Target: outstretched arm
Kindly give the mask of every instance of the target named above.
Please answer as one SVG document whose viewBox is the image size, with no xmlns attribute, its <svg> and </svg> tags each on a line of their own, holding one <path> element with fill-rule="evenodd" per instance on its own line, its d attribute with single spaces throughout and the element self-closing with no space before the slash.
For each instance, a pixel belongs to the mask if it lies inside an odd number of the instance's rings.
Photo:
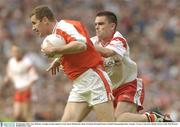
<svg viewBox="0 0 180 127">
<path fill-rule="evenodd" d="M 117 65 L 121 64 L 122 57 L 119 55 L 117 57 L 117 54 L 114 50 L 107 48 L 97 45 L 95 45 L 96 50 L 104 57 L 106 58 L 110 57 L 114 57 L 113 58 L 112 60 L 114 60 L 107 63 L 105 61 L 104 65 L 105 63 L 105 66 Z"/>
<path fill-rule="evenodd" d="M 97 51 L 104 57 L 110 57 L 116 55 L 116 52 L 112 50 L 98 45 L 94 45 Z"/>
<path fill-rule="evenodd" d="M 4 91 L 4 89 L 8 84 L 9 86 L 9 84 L 11 81 L 10 72 L 8 70 L 8 65 L 6 68 L 6 73 L 4 78 L 3 79 L 3 83 L 1 87 L 0 85 L 0 91 L 1 93 L 3 89 Z"/>
<path fill-rule="evenodd" d="M 53 60 L 50 65 L 46 71 L 48 71 L 49 72 L 50 70 L 52 75 L 56 75 L 57 71 L 58 73 L 61 68 L 60 67 L 60 58 L 57 58 Z"/>
<path fill-rule="evenodd" d="M 6 68 L 6 74 L 4 78 L 3 83 L 5 85 L 7 85 L 11 80 L 10 74 L 8 66 Z"/>
</svg>

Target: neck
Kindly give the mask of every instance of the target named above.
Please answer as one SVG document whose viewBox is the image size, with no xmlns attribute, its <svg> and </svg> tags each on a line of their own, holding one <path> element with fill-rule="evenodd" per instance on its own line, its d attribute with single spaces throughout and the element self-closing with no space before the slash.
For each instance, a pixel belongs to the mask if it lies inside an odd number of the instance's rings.
<svg viewBox="0 0 180 127">
<path fill-rule="evenodd" d="M 103 46 L 105 46 L 109 44 L 113 37 L 113 35 L 110 36 L 106 38 L 101 39 L 99 40 Z"/>
<path fill-rule="evenodd" d="M 15 58 L 17 62 L 21 61 L 23 57 L 22 55 L 21 57 L 17 57 Z"/>
<path fill-rule="evenodd" d="M 54 31 L 54 29 L 56 26 L 57 21 L 55 21 L 51 23 L 50 26 L 50 32 L 53 33 Z"/>
</svg>

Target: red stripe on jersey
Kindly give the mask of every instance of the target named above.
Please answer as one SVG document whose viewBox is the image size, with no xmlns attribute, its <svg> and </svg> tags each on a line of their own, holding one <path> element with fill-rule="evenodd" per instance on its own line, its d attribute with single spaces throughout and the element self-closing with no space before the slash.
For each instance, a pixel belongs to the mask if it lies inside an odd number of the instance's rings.
<svg viewBox="0 0 180 127">
<path fill-rule="evenodd" d="M 110 86 L 107 80 L 103 74 L 103 72 L 96 68 L 93 68 L 94 71 L 99 75 L 103 82 L 106 90 L 108 99 L 112 100 L 110 99 L 112 98 L 108 98 L 111 96 L 109 96 L 111 92 Z"/>
<path fill-rule="evenodd" d="M 122 42 L 123 43 L 123 47 L 127 49 L 127 43 L 125 39 L 121 37 L 116 37 L 111 40 L 119 41 L 118 40 Z"/>
<path fill-rule="evenodd" d="M 66 21 L 68 23 L 72 24 L 80 34 L 82 34 L 84 37 L 89 38 L 89 34 L 85 26 L 80 22 L 73 20 L 63 20 Z"/>
<path fill-rule="evenodd" d="M 77 31 L 87 39 L 87 41 L 88 41 L 92 43 L 90 40 L 89 34 L 85 26 L 80 22 L 73 20 L 62 20 L 64 21 L 68 23 L 69 23 L 74 26 Z M 64 38 L 67 44 L 68 43 L 72 41 L 76 41 L 76 38 L 73 37 L 69 35 L 69 34 L 58 28 L 56 29 L 56 33 L 62 35 Z"/>
<path fill-rule="evenodd" d="M 61 35 L 65 40 L 66 44 L 67 44 L 72 41 L 76 41 L 76 39 L 65 32 L 60 29 L 57 28 L 56 30 L 56 34 Z"/>
</svg>

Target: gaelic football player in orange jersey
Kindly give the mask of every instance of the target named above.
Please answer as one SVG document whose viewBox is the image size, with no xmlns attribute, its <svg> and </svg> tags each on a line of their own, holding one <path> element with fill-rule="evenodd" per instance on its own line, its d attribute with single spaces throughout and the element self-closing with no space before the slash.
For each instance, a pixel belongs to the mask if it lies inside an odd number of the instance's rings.
<svg viewBox="0 0 180 127">
<path fill-rule="evenodd" d="M 84 26 L 81 22 L 72 20 L 63 20 L 57 21 L 54 16 L 51 10 L 46 6 L 41 5 L 33 9 L 30 16 L 32 24 L 32 30 L 36 32 L 40 36 L 44 37 L 50 34 L 57 34 L 62 36 L 66 42 L 66 45 L 59 48 L 53 47 L 50 43 L 48 48 L 42 48 L 41 51 L 48 56 L 48 55 L 57 54 L 62 55 L 61 60 L 55 59 L 52 63 L 48 70 L 52 71 L 53 75 L 60 64 L 63 66 L 64 72 L 73 82 L 73 87 L 70 93 L 69 98 L 64 111 L 61 121 L 66 122 L 70 121 L 75 122 L 82 121 L 85 117 L 90 111 L 92 108 L 95 112 L 98 121 L 102 121 L 106 122 L 110 121 L 114 121 L 114 111 L 112 101 L 113 98 L 111 88 L 112 83 L 110 79 L 104 69 L 102 59 L 99 53 L 95 49 Z M 57 63 L 57 66 L 54 66 L 54 63 Z"/>
</svg>

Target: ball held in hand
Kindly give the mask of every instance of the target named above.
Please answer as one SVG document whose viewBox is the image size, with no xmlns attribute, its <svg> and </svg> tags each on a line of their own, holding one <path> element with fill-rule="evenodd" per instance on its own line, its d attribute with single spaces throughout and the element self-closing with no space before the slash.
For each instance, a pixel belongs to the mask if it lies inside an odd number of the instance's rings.
<svg viewBox="0 0 180 127">
<path fill-rule="evenodd" d="M 42 48 L 45 48 L 49 46 L 48 43 L 52 44 L 50 45 L 56 47 L 57 48 L 62 46 L 66 44 L 64 38 L 62 36 L 55 34 L 51 34 L 47 36 L 46 37 L 43 41 L 42 46 L 41 44 Z M 58 54 L 57 54 L 55 54 L 52 56 L 50 57 L 58 58 L 62 56 Z"/>
</svg>

